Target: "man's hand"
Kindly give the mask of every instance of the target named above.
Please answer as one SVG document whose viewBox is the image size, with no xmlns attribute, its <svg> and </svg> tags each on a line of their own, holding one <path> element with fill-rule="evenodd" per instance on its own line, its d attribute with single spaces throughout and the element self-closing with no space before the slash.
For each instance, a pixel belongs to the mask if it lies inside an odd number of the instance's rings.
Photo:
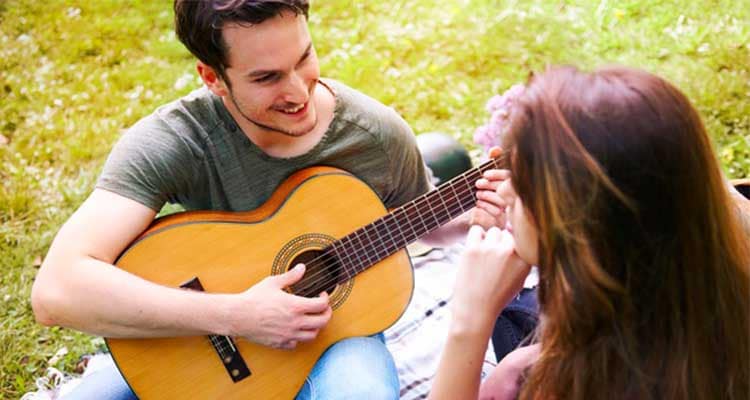
<svg viewBox="0 0 750 400">
<path fill-rule="evenodd" d="M 482 178 L 475 181 L 477 201 L 475 207 L 445 225 L 421 238 L 422 242 L 434 247 L 446 247 L 466 237 L 469 227 L 477 225 L 486 230 L 492 227 L 504 228 L 506 222 L 505 209 L 506 205 L 504 200 L 497 191 L 503 181 L 509 179 L 511 171 L 496 169 L 484 171 Z M 500 148 L 493 148 L 490 152 L 491 157 L 496 158 L 500 156 L 501 152 Z"/>
<path fill-rule="evenodd" d="M 502 197 L 498 194 L 497 189 L 503 181 L 509 178 L 510 172 L 507 170 L 493 170 L 484 171 L 483 177 L 476 181 L 477 193 L 477 202 L 476 206 L 471 212 L 470 221 L 470 225 L 478 225 L 487 230 L 493 226 L 503 228 L 506 222 L 505 209 L 506 204 Z"/>
<path fill-rule="evenodd" d="M 283 274 L 268 277 L 241 294 L 239 301 L 233 307 L 230 326 L 234 336 L 240 336 L 256 343 L 276 348 L 287 349 L 293 349 L 300 342 L 313 340 L 330 319 L 332 314 L 332 310 L 328 302 L 328 296 L 324 291 L 318 298 L 307 298 L 286 293 L 283 289 L 299 281 L 305 273 L 305 266 L 300 264 Z"/>
<path fill-rule="evenodd" d="M 505 226 L 506 218 L 504 211 L 506 205 L 503 199 L 497 191 L 501 183 L 510 178 L 510 171 L 506 170 L 492 169 L 484 172 L 482 178 L 476 181 L 477 193 L 477 202 L 476 207 L 472 210 L 470 218 L 470 225 L 478 225 L 486 229 L 496 226 L 501 228 Z M 490 150 L 490 157 L 495 158 L 499 157 L 501 153 L 501 149 L 496 147 Z"/>
</svg>

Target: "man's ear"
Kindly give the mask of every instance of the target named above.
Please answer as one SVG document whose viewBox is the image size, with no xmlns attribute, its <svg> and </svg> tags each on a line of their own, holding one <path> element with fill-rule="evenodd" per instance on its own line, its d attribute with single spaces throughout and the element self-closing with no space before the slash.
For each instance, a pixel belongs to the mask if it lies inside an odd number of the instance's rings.
<svg viewBox="0 0 750 400">
<path fill-rule="evenodd" d="M 224 81 L 214 69 L 201 61 L 198 61 L 196 67 L 198 73 L 204 83 L 208 88 L 212 92 L 216 95 L 222 97 L 228 95 L 228 89 Z"/>
</svg>

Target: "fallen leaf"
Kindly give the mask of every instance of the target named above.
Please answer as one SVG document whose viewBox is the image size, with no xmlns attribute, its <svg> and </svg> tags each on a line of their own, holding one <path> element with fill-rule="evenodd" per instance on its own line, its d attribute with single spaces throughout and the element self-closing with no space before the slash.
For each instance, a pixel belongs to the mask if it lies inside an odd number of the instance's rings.
<svg viewBox="0 0 750 400">
<path fill-rule="evenodd" d="M 33 267 L 38 268 L 42 265 L 43 260 L 41 256 L 37 255 L 34 259 L 32 265 Z"/>
<path fill-rule="evenodd" d="M 21 358 L 19 362 L 20 365 L 24 365 L 28 364 L 30 357 L 26 355 Z"/>
</svg>

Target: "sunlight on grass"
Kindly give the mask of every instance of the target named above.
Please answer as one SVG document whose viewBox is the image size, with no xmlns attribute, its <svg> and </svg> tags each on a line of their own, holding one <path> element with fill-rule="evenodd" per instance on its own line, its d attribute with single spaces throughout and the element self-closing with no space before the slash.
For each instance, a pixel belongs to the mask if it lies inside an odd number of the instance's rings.
<svg viewBox="0 0 750 400">
<path fill-rule="evenodd" d="M 365 1 L 330 0 L 313 4 L 310 23 L 324 75 L 340 80 L 397 109 L 417 132 L 444 131 L 470 145 L 474 129 L 486 120 L 484 105 L 488 98 L 550 64 L 573 64 L 586 68 L 615 63 L 644 68 L 665 77 L 682 89 L 698 108 L 717 147 L 717 155 L 729 177 L 750 177 L 750 7 L 737 1 L 545 1 L 541 0 Z M 0 247 L 0 364 L 0 398 L 18 398 L 49 365 L 71 370 L 81 355 L 103 346 L 100 340 L 62 328 L 42 328 L 34 322 L 28 299 L 30 287 L 40 261 L 58 228 L 89 193 L 106 155 L 122 131 L 158 106 L 199 86 L 192 57 L 175 38 L 172 28 L 171 2 L 103 0 L 82 2 L 17 0 L 0 0 Z M 69 350 L 52 365 L 47 362 L 63 348 Z"/>
</svg>

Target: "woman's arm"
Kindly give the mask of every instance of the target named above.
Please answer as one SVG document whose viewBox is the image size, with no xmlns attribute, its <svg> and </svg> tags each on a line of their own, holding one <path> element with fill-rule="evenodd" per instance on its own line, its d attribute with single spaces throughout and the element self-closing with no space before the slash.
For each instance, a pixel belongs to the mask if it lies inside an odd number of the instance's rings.
<svg viewBox="0 0 750 400">
<path fill-rule="evenodd" d="M 452 322 L 429 399 L 476 399 L 479 392 L 481 367 L 488 342 L 498 314 L 522 288 L 524 280 L 531 268 L 515 254 L 512 235 L 497 228 L 490 228 L 486 233 L 481 227 L 472 226 L 467 237 L 467 247 L 459 268 L 451 304 Z"/>
</svg>

